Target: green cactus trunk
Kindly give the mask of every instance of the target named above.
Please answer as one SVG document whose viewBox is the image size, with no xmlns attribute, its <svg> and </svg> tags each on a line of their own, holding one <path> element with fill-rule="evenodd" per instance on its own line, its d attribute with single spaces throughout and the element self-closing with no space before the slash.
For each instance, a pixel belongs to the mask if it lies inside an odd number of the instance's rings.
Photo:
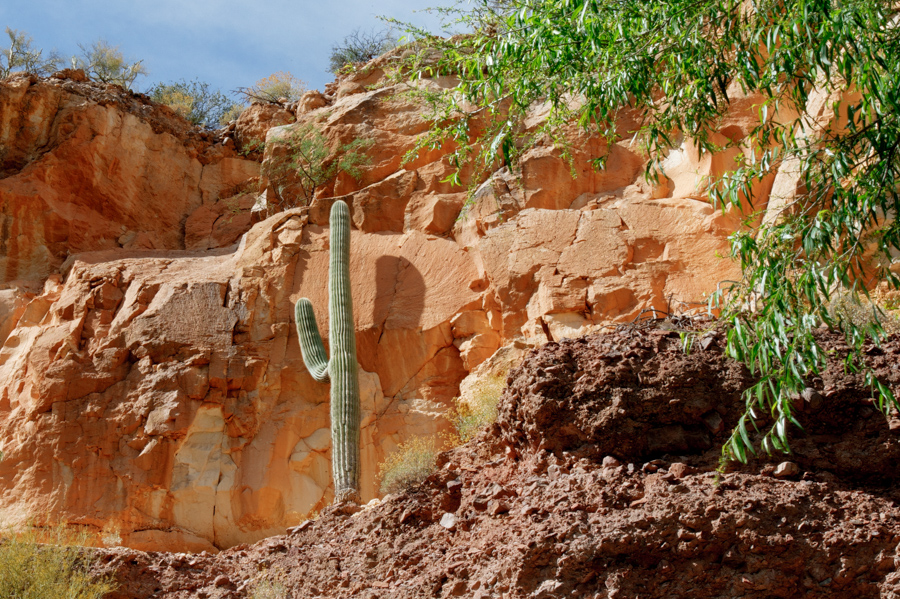
<svg viewBox="0 0 900 599">
<path fill-rule="evenodd" d="M 350 501 L 359 502 L 360 426 L 360 404 L 356 347 L 349 270 L 350 214 L 345 202 L 337 200 L 331 208 L 330 223 L 329 320 L 330 361 L 327 357 L 315 318 L 311 302 L 303 297 L 296 303 L 296 321 L 304 363 L 314 379 L 320 382 L 331 382 L 331 405 L 332 465 L 336 502 Z"/>
</svg>

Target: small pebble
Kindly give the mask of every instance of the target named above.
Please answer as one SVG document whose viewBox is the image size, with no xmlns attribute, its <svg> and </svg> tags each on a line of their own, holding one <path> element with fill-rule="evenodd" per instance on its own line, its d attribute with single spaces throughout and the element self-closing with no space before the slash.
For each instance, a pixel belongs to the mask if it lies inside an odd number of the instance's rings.
<svg viewBox="0 0 900 599">
<path fill-rule="evenodd" d="M 800 469 L 798 465 L 792 462 L 787 461 L 779 464 L 776 468 L 774 474 L 775 478 L 785 478 L 795 476 L 800 473 Z"/>
</svg>

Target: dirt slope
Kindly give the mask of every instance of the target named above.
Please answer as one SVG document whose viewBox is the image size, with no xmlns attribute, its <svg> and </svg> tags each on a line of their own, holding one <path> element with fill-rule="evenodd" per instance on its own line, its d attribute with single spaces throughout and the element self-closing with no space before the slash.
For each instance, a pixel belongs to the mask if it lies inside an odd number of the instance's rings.
<svg viewBox="0 0 900 599">
<path fill-rule="evenodd" d="M 238 546 L 214 556 L 111 550 L 103 555 L 102 571 L 115 573 L 122 585 L 117 597 L 248 597 L 265 580 L 279 583 L 289 597 L 507 597 L 514 598 L 601 597 L 756 597 L 900 598 L 900 491 L 897 486 L 900 439 L 897 420 L 887 422 L 870 404 L 869 393 L 858 377 L 845 375 L 839 360 L 843 345 L 836 338 L 822 337 L 836 359 L 802 404 L 805 433 L 795 433 L 793 462 L 801 468 L 793 477 L 774 478 L 774 465 L 783 459 L 761 460 L 714 479 L 719 448 L 738 413 L 740 392 L 750 381 L 744 369 L 722 357 L 719 339 L 711 335 L 690 354 L 682 352 L 677 332 L 624 330 L 618 333 L 552 343 L 532 353 L 510 376 L 497 424 L 467 445 L 442 454 L 439 469 L 421 487 L 357 512 L 340 505 L 280 536 L 249 546 Z M 897 388 L 900 340 L 893 339 L 870 356 L 880 375 Z"/>
</svg>

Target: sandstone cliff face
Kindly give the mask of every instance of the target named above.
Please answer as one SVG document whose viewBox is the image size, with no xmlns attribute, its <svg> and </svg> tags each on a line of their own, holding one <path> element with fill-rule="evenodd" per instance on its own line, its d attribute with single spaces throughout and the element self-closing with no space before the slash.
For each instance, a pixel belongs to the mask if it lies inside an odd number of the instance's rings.
<svg viewBox="0 0 900 599">
<path fill-rule="evenodd" d="M 198 133 L 190 133 L 186 122 L 176 120 L 168 109 L 151 105 L 148 100 L 115 87 L 64 80 L 38 81 L 35 77 L 19 76 L 0 86 L 0 266 L 0 281 L 40 280 L 57 271 L 68 256 L 77 252 L 119 248 L 184 248 L 184 219 L 199 207 L 227 198 L 231 189 L 259 172 L 257 164 L 204 141 Z"/>
<path fill-rule="evenodd" d="M 0 517 L 6 525 L 36 517 L 117 529 L 125 544 L 144 549 L 215 550 L 280 532 L 331 502 L 327 386 L 313 382 L 303 366 L 292 318 L 293 304 L 300 296 L 312 299 L 322 330 L 327 331 L 328 210 L 335 196 L 349 202 L 353 220 L 351 270 L 363 397 L 363 499 L 377 495 L 377 463 L 409 436 L 434 434 L 446 426 L 442 415 L 464 378 L 505 344 L 533 345 L 579 335 L 606 323 L 632 319 L 644 309 L 697 301 L 737 271 L 723 256 L 739 217 L 714 210 L 705 199 L 701 176 L 729 161 L 699 161 L 687 147 L 672 163 L 669 183 L 651 185 L 642 179 L 643 158 L 624 141 L 612 148 L 608 169 L 596 173 L 587 165 L 597 141 L 575 137 L 577 180 L 552 146 L 538 146 L 526 156 L 521 177 L 498 171 L 478 192 L 475 203 L 461 215 L 466 195 L 442 182 L 449 168 L 438 150 L 402 166 L 402 156 L 428 127 L 419 108 L 395 86 L 373 90 L 345 81 L 336 93 L 299 106 L 292 125 L 278 111 L 268 132 L 267 160 L 277 160 L 277 140 L 293 128 L 314 122 L 335 145 L 361 137 L 376 140 L 360 180 L 342 174 L 309 205 L 278 213 L 254 225 L 247 208 L 256 200 L 258 165 L 233 153 L 229 140 L 187 131 L 176 117 L 125 93 L 70 81 L 20 79 L 0 83 L 0 211 L 2 215 L 0 346 Z M 257 111 L 242 135 L 257 136 L 265 111 Z"/>
</svg>

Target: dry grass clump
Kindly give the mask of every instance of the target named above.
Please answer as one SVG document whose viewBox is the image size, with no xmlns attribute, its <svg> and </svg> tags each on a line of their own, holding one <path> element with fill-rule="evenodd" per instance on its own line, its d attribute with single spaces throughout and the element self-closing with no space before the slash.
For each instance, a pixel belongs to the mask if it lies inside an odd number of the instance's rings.
<svg viewBox="0 0 900 599">
<path fill-rule="evenodd" d="M 433 438 L 414 437 L 410 440 L 399 445 L 398 449 L 387 457 L 379 469 L 380 489 L 383 494 L 400 492 L 420 483 L 434 471 L 438 451 Z"/>
<path fill-rule="evenodd" d="M 465 443 L 472 439 L 480 430 L 496 421 L 498 413 L 498 403 L 502 392 L 505 386 L 505 374 L 493 374 L 485 377 L 477 383 L 467 402 L 458 398 L 454 400 L 454 406 L 447 412 L 446 416 L 455 429 L 448 436 L 448 445 L 453 446 Z"/>
<path fill-rule="evenodd" d="M 453 430 L 442 435 L 445 447 L 453 447 L 468 442 L 483 428 L 496 420 L 498 402 L 505 384 L 506 374 L 490 374 L 477 381 L 465 400 L 459 398 L 455 399 L 453 407 L 446 413 L 446 417 L 453 426 Z M 404 491 L 420 483 L 434 471 L 439 447 L 435 439 L 431 438 L 416 437 L 398 446 L 396 451 L 388 456 L 379 468 L 380 490 L 384 494 Z"/>
<path fill-rule="evenodd" d="M 69 531 L 62 525 L 47 531 L 29 527 L 19 533 L 5 533 L 0 536 L 0 599 L 100 599 L 116 587 L 110 578 L 96 576 L 89 573 L 92 558 L 89 552 L 79 545 L 87 543 L 88 537 Z"/>
<path fill-rule="evenodd" d="M 255 584 L 250 594 L 250 599 L 285 599 L 287 596 L 287 591 L 284 586 L 280 581 L 271 579 L 268 577 L 264 577 Z"/>
<path fill-rule="evenodd" d="M 829 306 L 829 311 L 832 318 L 846 320 L 860 328 L 877 321 L 888 335 L 900 333 L 900 317 L 898 317 L 897 310 L 900 305 L 900 295 L 895 291 L 879 288 L 872 292 L 871 300 L 863 296 L 855 296 L 849 293 L 836 294 L 832 299 Z"/>
</svg>

